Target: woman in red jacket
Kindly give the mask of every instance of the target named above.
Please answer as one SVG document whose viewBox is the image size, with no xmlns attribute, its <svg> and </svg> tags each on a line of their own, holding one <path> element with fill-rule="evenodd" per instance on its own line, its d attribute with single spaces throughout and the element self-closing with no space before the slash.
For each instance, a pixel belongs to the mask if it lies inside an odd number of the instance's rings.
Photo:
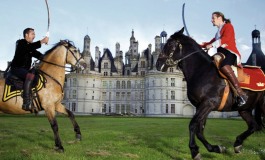
<svg viewBox="0 0 265 160">
<path fill-rule="evenodd" d="M 224 14 L 220 12 L 215 12 L 213 13 L 212 14 L 212 18 L 211 22 L 212 22 L 214 27 L 215 25 L 218 29 L 218 30 L 214 38 L 209 42 L 205 42 L 201 45 L 204 49 L 205 48 L 209 49 L 213 47 L 217 48 L 217 52 L 220 52 L 225 55 L 225 59 L 221 62 L 220 66 L 220 70 L 228 79 L 233 85 L 237 91 L 238 94 L 237 101 L 239 107 L 243 106 L 246 102 L 248 97 L 247 96 L 240 87 L 237 79 L 231 67 L 231 65 L 236 65 L 242 68 L 241 63 L 241 56 L 238 50 L 237 49 L 235 39 L 235 34 L 233 26 L 230 20 L 225 18 Z"/>
</svg>

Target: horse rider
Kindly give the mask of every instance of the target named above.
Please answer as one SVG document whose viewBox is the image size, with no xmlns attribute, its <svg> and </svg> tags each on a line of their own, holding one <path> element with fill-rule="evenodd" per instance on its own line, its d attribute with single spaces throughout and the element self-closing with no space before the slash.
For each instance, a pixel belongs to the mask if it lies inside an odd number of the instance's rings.
<svg viewBox="0 0 265 160">
<path fill-rule="evenodd" d="M 221 63 L 219 69 L 228 79 L 232 84 L 236 90 L 238 94 L 237 98 L 237 102 L 238 108 L 239 108 L 245 104 L 248 98 L 248 97 L 240 87 L 239 83 L 231 67 L 231 65 L 235 65 L 235 63 L 238 67 L 242 68 L 241 61 L 241 56 L 236 46 L 234 28 L 230 20 L 225 18 L 224 14 L 220 12 L 213 12 L 212 14 L 212 18 L 211 20 L 212 24 L 218 28 L 218 30 L 214 38 L 209 42 L 203 42 L 201 46 L 204 48 L 208 49 L 213 48 L 211 47 L 217 48 L 217 52 L 219 52 L 225 55 L 224 59 Z"/>
<path fill-rule="evenodd" d="M 21 39 L 17 40 L 15 54 L 11 63 L 10 68 L 11 73 L 13 74 L 24 81 L 24 84 L 23 89 L 24 89 L 22 97 L 23 97 L 23 102 L 22 109 L 26 111 L 31 111 L 30 105 L 31 103 L 31 99 L 30 97 L 32 85 L 35 76 L 32 72 L 31 69 L 32 57 L 34 57 L 38 59 L 42 59 L 43 58 L 43 54 L 36 50 L 41 47 L 42 44 L 47 44 L 49 40 L 49 37 L 45 37 L 41 40 L 34 42 L 33 41 L 35 37 L 35 32 L 33 28 L 27 28 L 23 31 L 23 35 L 24 39 Z"/>
</svg>

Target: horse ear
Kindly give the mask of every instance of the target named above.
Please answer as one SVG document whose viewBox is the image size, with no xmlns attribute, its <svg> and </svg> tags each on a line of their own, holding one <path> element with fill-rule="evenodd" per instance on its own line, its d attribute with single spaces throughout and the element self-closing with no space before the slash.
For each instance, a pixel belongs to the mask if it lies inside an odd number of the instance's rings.
<svg viewBox="0 0 265 160">
<path fill-rule="evenodd" d="M 178 32 L 182 34 L 184 33 L 184 27 Z"/>
</svg>

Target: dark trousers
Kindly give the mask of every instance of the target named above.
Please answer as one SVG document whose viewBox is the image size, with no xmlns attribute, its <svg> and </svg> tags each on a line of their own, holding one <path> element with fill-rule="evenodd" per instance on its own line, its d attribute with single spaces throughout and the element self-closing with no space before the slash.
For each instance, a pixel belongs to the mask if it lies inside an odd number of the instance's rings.
<svg viewBox="0 0 265 160">
<path fill-rule="evenodd" d="M 226 65 L 231 65 L 229 66 L 234 65 L 236 64 L 236 59 L 237 59 L 236 55 L 232 53 L 226 49 L 225 48 L 219 47 L 218 49 L 217 47 L 217 52 L 223 53 L 225 55 L 225 59 L 221 62 L 220 67 L 221 68 Z"/>
<path fill-rule="evenodd" d="M 24 81 L 22 82 L 25 82 L 27 74 L 30 73 L 31 73 L 35 74 L 33 70 L 29 70 L 25 68 L 11 68 L 11 70 L 10 70 L 12 74 L 16 76 L 22 80 Z M 36 84 L 37 80 L 37 76 L 35 76 L 34 79 L 33 83 Z"/>
</svg>

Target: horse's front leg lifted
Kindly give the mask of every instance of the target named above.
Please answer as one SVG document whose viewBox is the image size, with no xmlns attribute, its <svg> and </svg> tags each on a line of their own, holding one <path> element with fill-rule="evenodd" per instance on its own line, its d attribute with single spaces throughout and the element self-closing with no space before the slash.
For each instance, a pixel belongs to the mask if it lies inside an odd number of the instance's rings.
<svg viewBox="0 0 265 160">
<path fill-rule="evenodd" d="M 208 100 L 201 104 L 196 111 L 196 112 L 190 123 L 189 127 L 190 133 L 190 140 L 189 145 L 192 157 L 195 160 L 200 160 L 201 158 L 201 156 L 199 152 L 199 148 L 196 143 L 195 140 L 195 135 L 197 135 L 198 139 L 202 142 L 209 152 L 211 152 L 222 153 L 226 151 L 225 147 L 220 146 L 216 145 L 211 145 L 205 138 L 203 134 L 204 129 L 206 122 L 207 117 L 216 105 L 214 105 L 214 101 L 212 101 Z"/>
<path fill-rule="evenodd" d="M 54 149 L 59 152 L 64 152 L 64 149 L 61 143 L 61 142 L 58 131 L 58 124 L 56 118 L 54 117 L 51 121 L 50 119 L 50 123 L 54 134 L 55 143 L 55 147 Z"/>
<path fill-rule="evenodd" d="M 206 119 L 203 120 L 205 121 L 200 121 L 199 124 L 199 128 L 197 133 L 196 134 L 198 138 L 204 145 L 209 152 L 224 153 L 226 152 L 226 148 L 224 146 L 216 145 L 212 145 L 205 139 L 204 134 L 203 134 L 206 123 Z"/>
</svg>

